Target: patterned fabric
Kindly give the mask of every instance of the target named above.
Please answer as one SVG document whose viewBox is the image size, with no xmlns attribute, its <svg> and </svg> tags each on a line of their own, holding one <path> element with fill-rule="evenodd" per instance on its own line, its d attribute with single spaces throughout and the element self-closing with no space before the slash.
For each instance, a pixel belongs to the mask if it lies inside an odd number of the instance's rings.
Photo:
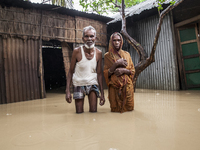
<svg viewBox="0 0 200 150">
<path fill-rule="evenodd" d="M 115 33 L 111 35 L 109 45 L 109 50 L 104 56 L 104 76 L 109 90 L 108 94 L 109 93 L 108 97 L 109 99 L 111 110 L 113 112 L 121 112 L 130 111 L 134 109 L 134 90 L 133 83 L 132 83 L 135 72 L 135 70 L 130 54 L 127 52 L 122 50 L 123 40 L 121 34 L 117 33 Z M 125 74 L 119 77 L 118 77 L 114 74 L 112 74 L 109 78 L 108 75 L 108 71 L 117 60 L 121 58 L 126 59 L 128 64 L 126 68 L 127 69 L 131 71 L 131 75 L 127 75 Z M 118 51 L 114 48 L 113 43 L 113 35 L 115 35 L 115 34 L 119 35 L 121 39 L 122 42 L 120 46 L 120 50 Z"/>
<path fill-rule="evenodd" d="M 97 85 L 89 85 L 85 86 L 74 86 L 74 87 L 73 99 L 84 99 L 85 95 L 89 95 L 90 92 L 93 91 L 96 93 L 97 97 L 99 97 L 99 89 Z"/>
</svg>

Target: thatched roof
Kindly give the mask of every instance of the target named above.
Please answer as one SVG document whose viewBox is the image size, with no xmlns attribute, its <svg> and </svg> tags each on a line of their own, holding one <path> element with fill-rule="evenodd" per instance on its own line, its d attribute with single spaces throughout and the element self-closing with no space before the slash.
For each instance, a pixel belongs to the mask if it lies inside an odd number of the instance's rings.
<svg viewBox="0 0 200 150">
<path fill-rule="evenodd" d="M 126 18 L 129 17 L 130 17 L 134 15 L 138 15 L 147 10 L 150 10 L 154 8 L 157 8 L 158 4 L 157 6 L 157 0 L 147 0 L 143 2 L 133 6 L 125 9 L 125 14 Z M 115 17 L 115 19 L 109 22 L 108 23 L 108 24 L 118 22 L 116 21 L 121 21 L 121 15 L 120 13 L 116 13 L 116 14 L 112 16 L 114 19 Z M 167 1 L 163 3 L 165 4 L 170 4 L 168 3 L 172 0 L 165 0 Z M 180 0 L 175 0 L 178 1 Z"/>
<path fill-rule="evenodd" d="M 0 0 L 0 4 L 1 6 L 12 7 L 18 7 L 26 9 L 36 9 L 48 11 L 52 11 L 56 12 L 60 14 L 73 16 L 77 16 L 84 17 L 86 18 L 95 20 L 104 22 L 106 23 L 112 20 L 112 18 L 96 14 L 92 13 L 81 12 L 81 11 L 76 10 L 67 8 L 54 5 L 44 4 L 40 4 L 32 3 L 27 1 L 21 0 Z"/>
</svg>

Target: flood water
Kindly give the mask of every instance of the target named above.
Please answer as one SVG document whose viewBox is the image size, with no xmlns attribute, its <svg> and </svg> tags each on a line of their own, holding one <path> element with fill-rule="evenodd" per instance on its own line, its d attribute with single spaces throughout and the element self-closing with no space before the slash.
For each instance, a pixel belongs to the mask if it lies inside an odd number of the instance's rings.
<svg viewBox="0 0 200 150">
<path fill-rule="evenodd" d="M 164 91 L 158 90 L 136 89 L 135 96 L 135 110 L 131 112 L 127 112 L 122 114 L 118 113 L 112 113 L 111 114 L 107 97 L 108 90 L 105 90 L 106 102 L 104 106 L 98 106 L 98 113 L 89 113 L 88 102 L 86 97 L 84 107 L 85 112 L 82 114 L 75 114 L 75 103 L 69 104 L 65 101 L 65 93 L 47 93 L 47 97 L 46 99 L 21 102 L 9 104 L 0 105 L 0 150 L 200 150 L 200 91 Z"/>
</svg>

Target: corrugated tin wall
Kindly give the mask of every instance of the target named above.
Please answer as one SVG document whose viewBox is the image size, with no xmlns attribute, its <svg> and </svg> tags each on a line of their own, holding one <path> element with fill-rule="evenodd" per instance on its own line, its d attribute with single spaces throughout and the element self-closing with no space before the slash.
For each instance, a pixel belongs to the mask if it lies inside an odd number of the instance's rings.
<svg viewBox="0 0 200 150">
<path fill-rule="evenodd" d="M 136 88 L 156 89 L 163 90 L 179 90 L 179 85 L 178 72 L 176 56 L 175 46 L 173 38 L 174 38 L 173 34 L 173 30 L 171 22 L 170 14 L 168 14 L 164 19 L 162 26 L 162 27 L 156 50 L 155 57 L 155 62 L 152 64 L 147 68 L 140 74 L 136 84 Z M 158 18 L 157 16 L 153 16 L 144 20 L 139 21 L 134 24 L 134 26 L 128 26 L 127 29 L 128 33 L 138 41 L 145 49 L 148 55 L 149 56 L 150 56 L 151 48 L 152 48 L 153 42 L 157 28 Z M 137 53 L 132 47 L 127 45 L 127 42 L 125 42 L 125 47 L 129 47 L 128 50 L 130 53 L 132 57 L 134 64 L 138 64 L 138 59 L 139 57 Z"/>
<path fill-rule="evenodd" d="M 3 59 L 0 59 L 0 60 L 4 62 L 2 63 L 1 64 L 0 70 L 1 72 L 3 67 L 3 73 L 0 73 L 0 78 L 2 82 L 1 83 L 0 91 L 4 92 L 3 95 L 5 92 L 4 98 L 2 98 L 1 103 L 9 103 L 22 101 L 41 98 L 40 97 L 40 90 L 38 74 L 38 56 L 39 42 L 36 40 L 29 39 L 27 40 L 23 40 L 18 38 L 14 38 L 10 37 L 4 38 L 0 37 L 0 44 L 1 48 L 0 53 L 0 57 Z"/>
<path fill-rule="evenodd" d="M 1 35 L 0 38 L 0 104 L 5 103 L 6 98 L 5 95 L 5 79 L 4 72 L 4 68 L 3 63 L 4 65 L 3 61 L 4 63 L 3 54 L 3 41 Z"/>
</svg>

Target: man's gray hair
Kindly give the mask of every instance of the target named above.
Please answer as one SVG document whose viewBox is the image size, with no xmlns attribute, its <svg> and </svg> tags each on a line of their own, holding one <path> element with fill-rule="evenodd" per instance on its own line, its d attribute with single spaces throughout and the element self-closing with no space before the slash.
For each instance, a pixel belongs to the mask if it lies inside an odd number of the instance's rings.
<svg viewBox="0 0 200 150">
<path fill-rule="evenodd" d="M 91 26 L 86 26 L 83 30 L 83 36 L 84 38 L 85 31 L 88 30 L 94 30 L 95 34 L 95 38 L 96 36 L 96 32 L 95 28 L 90 25 Z"/>
</svg>

